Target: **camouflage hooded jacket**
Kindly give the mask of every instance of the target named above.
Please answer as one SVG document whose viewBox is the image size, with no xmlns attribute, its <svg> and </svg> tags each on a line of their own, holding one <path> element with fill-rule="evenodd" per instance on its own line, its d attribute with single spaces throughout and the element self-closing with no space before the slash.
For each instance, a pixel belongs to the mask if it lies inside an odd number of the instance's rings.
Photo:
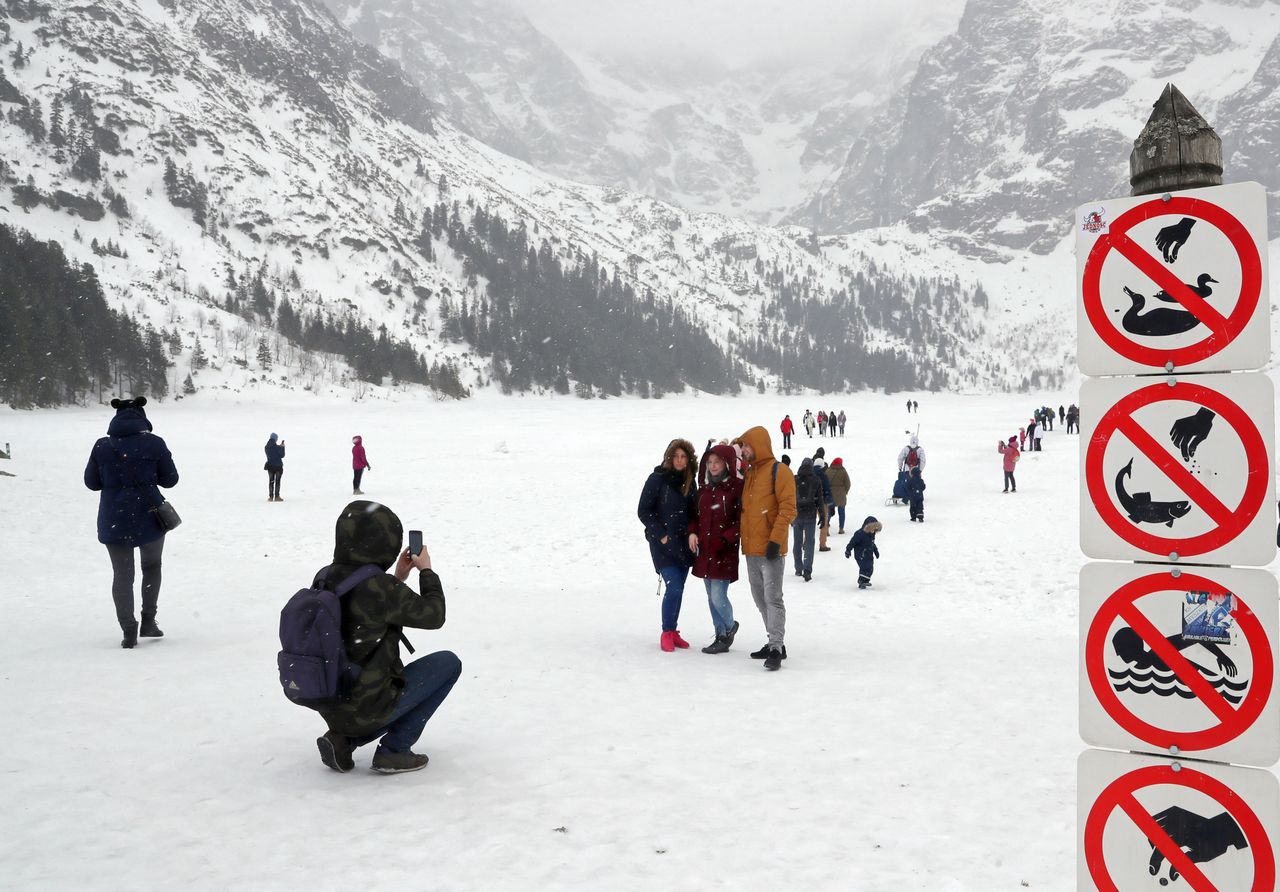
<svg viewBox="0 0 1280 892">
<path fill-rule="evenodd" d="M 343 599 L 343 639 L 349 659 L 362 668 L 349 700 L 322 714 L 333 731 L 350 736 L 370 733 L 387 725 L 406 683 L 399 648 L 401 628 L 439 629 L 445 622 L 445 601 L 440 580 L 431 569 L 420 572 L 420 595 L 388 572 L 363 582 Z M 335 587 L 346 577 L 368 563 L 386 570 L 394 565 L 402 550 L 403 525 L 391 509 L 369 500 L 351 501 L 337 521 L 333 563 L 322 581 L 328 587 Z"/>
</svg>

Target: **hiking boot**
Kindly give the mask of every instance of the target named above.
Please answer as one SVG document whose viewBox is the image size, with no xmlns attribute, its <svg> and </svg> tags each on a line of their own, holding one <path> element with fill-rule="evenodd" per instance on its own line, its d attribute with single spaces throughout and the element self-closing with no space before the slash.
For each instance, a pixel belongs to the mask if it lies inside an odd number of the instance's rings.
<svg viewBox="0 0 1280 892">
<path fill-rule="evenodd" d="M 870 587 L 870 583 L 861 581 L 857 584 L 859 589 L 866 589 Z"/>
<path fill-rule="evenodd" d="M 675 648 L 672 632 L 663 631 L 660 638 L 660 647 L 663 652 L 673 652 Z"/>
<path fill-rule="evenodd" d="M 157 638 L 164 637 L 164 633 L 157 625 L 154 618 L 143 617 L 139 633 L 140 637 Z"/>
<path fill-rule="evenodd" d="M 379 746 L 373 757 L 371 766 L 374 771 L 386 774 L 402 773 L 416 771 L 426 767 L 430 758 L 424 754 L 417 754 L 412 752 L 396 753 Z"/>
<path fill-rule="evenodd" d="M 727 650 L 732 646 L 734 639 L 739 628 L 739 623 L 736 620 L 725 635 L 726 649 Z"/>
<path fill-rule="evenodd" d="M 771 648 L 764 662 L 764 668 L 769 671 L 776 671 L 781 668 L 781 663 L 784 658 L 782 651 L 776 648 Z"/>
<path fill-rule="evenodd" d="M 765 660 L 770 654 L 771 650 L 771 645 L 767 644 L 759 650 L 750 654 L 751 659 Z M 785 645 L 783 645 L 781 649 L 781 659 L 785 660 L 787 656 Z"/>
<path fill-rule="evenodd" d="M 121 648 L 130 649 L 136 646 L 138 638 L 138 625 L 135 621 L 127 626 L 122 626 L 123 636 L 121 643 Z"/>
<path fill-rule="evenodd" d="M 830 552 L 832 549 L 828 546 L 822 546 L 819 548 L 819 552 Z"/>
<path fill-rule="evenodd" d="M 354 767 L 353 754 L 354 748 L 347 737 L 329 731 L 315 741 L 323 763 L 331 769 L 341 773 L 350 772 Z"/>
<path fill-rule="evenodd" d="M 672 637 L 672 642 L 676 648 L 686 649 L 690 647 L 689 643 L 681 637 L 679 631 L 677 630 L 671 633 Z"/>
<path fill-rule="evenodd" d="M 804 573 L 803 576 L 804 581 L 807 582 L 811 581 L 812 577 L 811 573 Z"/>
<path fill-rule="evenodd" d="M 729 645 L 724 635 L 718 635 L 713 642 L 713 643 L 701 649 L 704 654 L 717 654 L 729 652 Z"/>
</svg>

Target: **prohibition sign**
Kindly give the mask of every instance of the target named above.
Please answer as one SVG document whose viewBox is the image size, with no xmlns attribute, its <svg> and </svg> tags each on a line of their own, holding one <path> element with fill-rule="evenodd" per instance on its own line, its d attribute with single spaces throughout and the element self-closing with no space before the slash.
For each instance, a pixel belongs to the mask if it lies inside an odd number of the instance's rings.
<svg viewBox="0 0 1280 892">
<path fill-rule="evenodd" d="M 1090 627 L 1085 647 L 1085 660 L 1089 682 L 1096 698 L 1110 717 L 1129 734 L 1164 751 L 1175 745 L 1185 751 L 1203 751 L 1229 743 L 1249 729 L 1261 715 L 1271 695 L 1274 668 L 1270 643 L 1262 623 L 1244 602 L 1234 616 L 1252 652 L 1253 672 L 1248 692 L 1238 708 L 1232 706 L 1166 638 L 1135 604 L 1139 599 L 1156 592 L 1171 590 L 1202 591 L 1212 594 L 1227 594 L 1225 587 L 1207 578 L 1185 572 L 1179 579 L 1177 589 L 1170 589 L 1168 574 L 1157 573 L 1131 581 L 1110 596 L 1099 609 Z M 1116 618 L 1126 623 L 1213 715 L 1218 720 L 1216 725 L 1200 731 L 1182 732 L 1156 727 L 1137 717 L 1122 701 L 1108 680 L 1104 657 L 1110 629 Z"/>
<path fill-rule="evenodd" d="M 1099 337 L 1118 354 L 1132 361 L 1163 369 L 1169 361 L 1180 368 L 1207 359 L 1231 344 L 1245 328 L 1257 309 L 1262 289 L 1262 258 L 1247 228 L 1228 211 L 1203 199 L 1176 196 L 1167 201 L 1156 199 L 1137 206 L 1122 214 L 1095 243 L 1085 263 L 1081 287 L 1084 306 L 1092 327 Z M 1242 278 L 1239 299 L 1229 316 L 1224 316 L 1190 288 L 1171 270 L 1127 235 L 1132 227 L 1153 218 L 1166 215 L 1181 215 L 1202 220 L 1220 230 L 1230 242 L 1240 261 Z M 1137 343 L 1116 327 L 1103 308 L 1100 286 L 1102 268 L 1113 250 L 1117 252 L 1199 319 L 1211 333 L 1196 343 L 1177 348 L 1161 349 Z"/>
<path fill-rule="evenodd" d="M 1195 790 L 1212 798 L 1231 815 L 1243 832 L 1254 859 L 1254 880 L 1249 892 L 1274 892 L 1276 866 L 1269 839 L 1261 821 L 1245 801 L 1221 781 L 1186 766 L 1175 772 L 1171 765 L 1154 765 L 1133 771 L 1112 782 L 1098 797 L 1087 818 L 1084 834 L 1084 851 L 1091 878 L 1101 892 L 1120 892 L 1105 861 L 1103 836 L 1108 820 L 1117 808 L 1123 811 L 1144 835 L 1180 873 L 1194 892 L 1217 892 L 1216 887 L 1137 799 L 1134 794 L 1147 787 L 1169 785 Z"/>
<path fill-rule="evenodd" d="M 1174 552 L 1183 557 L 1200 555 L 1226 545 L 1240 535 L 1257 516 L 1265 500 L 1268 484 L 1268 461 L 1266 443 L 1251 419 L 1237 404 L 1219 392 L 1198 384 L 1180 382 L 1172 388 L 1161 382 L 1130 393 L 1110 409 L 1101 419 L 1089 443 L 1085 463 L 1086 484 L 1093 504 L 1107 527 L 1127 543 L 1150 553 L 1163 556 Z M 1131 416 L 1139 409 L 1160 402 L 1173 400 L 1194 402 L 1214 412 L 1236 432 L 1243 445 L 1248 467 L 1247 482 L 1239 505 L 1233 510 L 1227 506 L 1189 471 Z M 1103 466 L 1106 447 L 1116 432 L 1122 433 L 1145 457 L 1151 461 L 1198 507 L 1208 515 L 1217 527 L 1202 534 L 1182 539 L 1155 535 L 1139 529 L 1118 510 L 1106 485 Z"/>
</svg>

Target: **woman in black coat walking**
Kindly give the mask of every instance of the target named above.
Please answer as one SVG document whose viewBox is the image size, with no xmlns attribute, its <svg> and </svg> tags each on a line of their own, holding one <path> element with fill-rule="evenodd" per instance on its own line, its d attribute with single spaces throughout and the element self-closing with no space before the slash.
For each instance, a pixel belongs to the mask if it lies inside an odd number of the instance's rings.
<svg viewBox="0 0 1280 892">
<path fill-rule="evenodd" d="M 84 473 L 85 486 L 100 493 L 97 527 L 99 541 L 106 546 L 113 568 L 112 595 L 123 636 L 122 648 L 134 648 L 138 637 L 163 637 L 155 620 L 161 581 L 161 563 L 165 533 L 154 510 L 165 501 L 157 487 L 171 488 L 178 483 L 178 473 L 165 441 L 152 433 L 152 426 L 145 413 L 146 397 L 129 400 L 111 400 L 116 413 L 109 425 L 108 434 L 95 443 Z M 134 549 L 140 550 L 142 574 L 142 599 L 141 630 L 134 614 Z"/>
</svg>

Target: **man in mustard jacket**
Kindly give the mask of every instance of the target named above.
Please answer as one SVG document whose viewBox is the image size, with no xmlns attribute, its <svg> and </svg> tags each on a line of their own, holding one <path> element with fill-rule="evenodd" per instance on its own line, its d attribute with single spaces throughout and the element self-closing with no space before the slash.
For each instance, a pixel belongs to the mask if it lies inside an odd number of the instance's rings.
<svg viewBox="0 0 1280 892">
<path fill-rule="evenodd" d="M 747 465 L 741 504 L 740 538 L 752 595 L 764 621 L 769 642 L 751 657 L 764 660 L 765 669 L 778 670 L 786 656 L 784 641 L 785 627 L 785 609 L 783 601 L 783 583 L 790 530 L 797 513 L 795 480 L 790 468 L 775 460 L 768 431 L 758 426 L 749 430 L 738 439 L 743 460 Z"/>
</svg>

